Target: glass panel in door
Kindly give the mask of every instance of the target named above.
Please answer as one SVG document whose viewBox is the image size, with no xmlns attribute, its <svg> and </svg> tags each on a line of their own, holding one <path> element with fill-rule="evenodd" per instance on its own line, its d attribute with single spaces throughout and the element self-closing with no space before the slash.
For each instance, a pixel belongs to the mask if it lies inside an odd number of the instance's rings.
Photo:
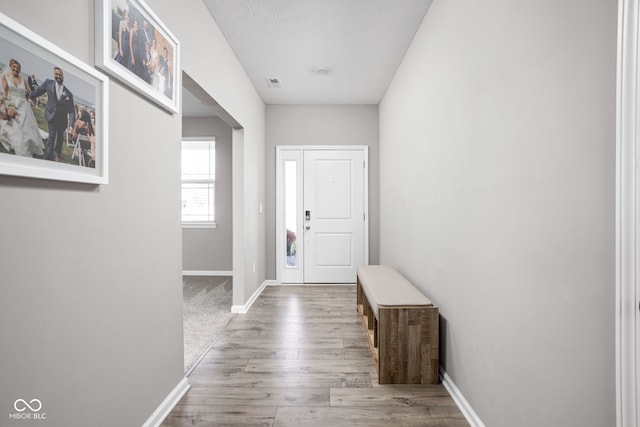
<svg viewBox="0 0 640 427">
<path fill-rule="evenodd" d="M 284 160 L 284 190 L 285 226 L 286 237 L 285 235 L 285 268 L 296 268 L 298 265 L 297 251 L 298 243 L 297 235 L 298 201 L 297 192 L 298 194 L 297 171 L 297 160 Z"/>
</svg>

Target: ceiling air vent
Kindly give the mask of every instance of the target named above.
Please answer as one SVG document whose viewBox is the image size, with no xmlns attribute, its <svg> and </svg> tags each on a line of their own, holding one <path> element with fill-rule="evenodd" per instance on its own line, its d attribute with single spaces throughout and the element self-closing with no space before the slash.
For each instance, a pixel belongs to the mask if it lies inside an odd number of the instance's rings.
<svg viewBox="0 0 640 427">
<path fill-rule="evenodd" d="M 280 82 L 278 78 L 267 78 L 267 84 L 269 88 L 280 88 L 281 86 Z"/>
</svg>

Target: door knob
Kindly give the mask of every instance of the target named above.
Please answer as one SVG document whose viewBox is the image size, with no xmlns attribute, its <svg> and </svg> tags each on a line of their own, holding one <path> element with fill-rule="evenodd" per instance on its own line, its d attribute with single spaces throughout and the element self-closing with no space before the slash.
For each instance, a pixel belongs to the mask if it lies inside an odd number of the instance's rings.
<svg viewBox="0 0 640 427">
<path fill-rule="evenodd" d="M 309 230 L 311 228 L 310 225 L 306 225 L 305 228 L 305 230 Z"/>
</svg>

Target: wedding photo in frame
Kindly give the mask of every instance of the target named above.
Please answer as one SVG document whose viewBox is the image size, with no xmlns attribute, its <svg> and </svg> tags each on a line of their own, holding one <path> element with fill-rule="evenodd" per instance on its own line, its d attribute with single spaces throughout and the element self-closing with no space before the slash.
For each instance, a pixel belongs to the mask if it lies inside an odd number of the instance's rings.
<svg viewBox="0 0 640 427">
<path fill-rule="evenodd" d="M 107 115 L 108 79 L 103 74 L 74 57 L 0 12 L 0 174 L 25 177 L 99 184 L 108 184 L 108 124 Z"/>
<path fill-rule="evenodd" d="M 96 0 L 96 50 L 96 66 L 106 72 L 167 110 L 178 114 L 180 103 L 180 55 L 179 42 L 142 0 Z"/>
</svg>

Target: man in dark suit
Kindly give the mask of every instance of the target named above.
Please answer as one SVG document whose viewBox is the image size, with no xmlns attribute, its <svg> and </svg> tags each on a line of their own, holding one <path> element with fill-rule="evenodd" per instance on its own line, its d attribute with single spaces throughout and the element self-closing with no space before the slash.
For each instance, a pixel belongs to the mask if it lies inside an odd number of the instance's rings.
<svg viewBox="0 0 640 427">
<path fill-rule="evenodd" d="M 150 46 L 152 45 L 152 41 L 154 37 L 154 33 L 155 33 L 154 29 L 149 23 L 147 19 L 143 19 L 143 31 L 145 36 L 145 40 L 148 45 Z"/>
<path fill-rule="evenodd" d="M 47 102 L 45 108 L 45 118 L 48 123 L 49 136 L 45 148 L 45 159 L 50 160 L 61 161 L 61 153 L 63 145 L 64 134 L 67 129 L 72 128 L 75 122 L 75 108 L 72 93 L 63 85 L 64 79 L 63 71 L 58 67 L 54 67 L 54 80 L 48 79 L 29 94 L 29 99 L 35 99 L 46 92 L 47 96 Z"/>
</svg>

